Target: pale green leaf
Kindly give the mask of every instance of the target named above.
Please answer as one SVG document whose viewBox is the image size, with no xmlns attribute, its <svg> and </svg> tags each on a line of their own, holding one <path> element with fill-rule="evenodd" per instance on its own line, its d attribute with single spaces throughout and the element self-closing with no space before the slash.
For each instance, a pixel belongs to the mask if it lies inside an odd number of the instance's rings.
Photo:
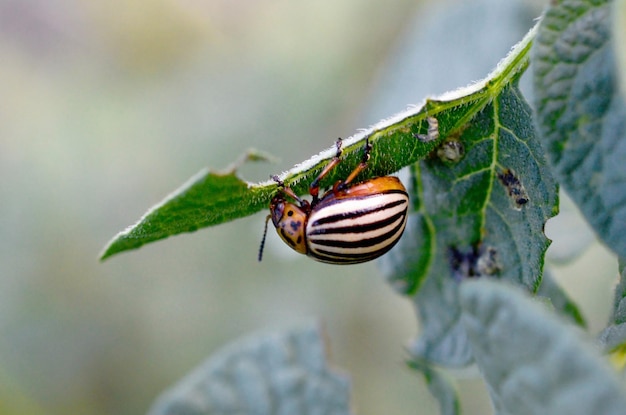
<svg viewBox="0 0 626 415">
<path fill-rule="evenodd" d="M 467 331 L 475 359 L 489 386 L 498 415 L 539 415 L 552 414 L 585 415 L 593 414 L 614 415 L 623 414 L 626 407 L 626 398 L 617 377 L 590 342 L 580 331 L 558 318 L 547 308 L 514 286 L 490 279 L 484 279 L 477 281 L 467 281 L 462 284 L 459 300 L 462 311 L 462 322 Z"/>
<path fill-rule="evenodd" d="M 349 398 L 350 384 L 347 378 L 328 367 L 324 339 L 317 323 L 307 326 L 290 330 L 259 333 L 235 342 L 218 351 L 205 362 L 158 398 L 151 409 L 148 415 L 280 415 L 307 414 L 332 415 L 351 415 Z"/>
</svg>

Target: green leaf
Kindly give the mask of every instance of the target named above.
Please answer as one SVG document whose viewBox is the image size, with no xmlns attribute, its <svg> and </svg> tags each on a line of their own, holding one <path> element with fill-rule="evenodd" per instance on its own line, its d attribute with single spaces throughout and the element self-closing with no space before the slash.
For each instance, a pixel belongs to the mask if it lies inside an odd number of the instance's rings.
<svg viewBox="0 0 626 415">
<path fill-rule="evenodd" d="M 147 243 L 185 232 L 193 232 L 201 228 L 222 223 L 255 213 L 265 207 L 270 196 L 276 189 L 276 183 L 254 186 L 241 180 L 236 174 L 236 168 L 244 162 L 269 160 L 271 157 L 262 153 L 250 150 L 237 162 L 223 173 L 212 172 L 207 169 L 202 170 L 161 202 L 148 211 L 136 224 L 119 233 L 105 248 L 101 256 L 102 260 L 124 251 L 138 248 Z"/>
<path fill-rule="evenodd" d="M 465 128 L 474 115 L 488 105 L 495 95 L 494 91 L 499 91 L 527 67 L 528 61 L 527 53 L 530 47 L 531 33 L 490 77 L 469 87 L 445 95 L 435 100 L 428 100 L 421 106 L 411 108 L 379 123 L 343 141 L 343 161 L 322 180 L 321 186 L 326 187 L 347 176 L 361 160 L 364 143 L 367 138 L 373 147 L 368 167 L 356 180 L 391 174 L 435 153 L 445 137 L 457 135 Z M 139 222 L 117 235 L 104 250 L 102 258 L 180 233 L 194 231 L 200 228 L 215 225 L 252 214 L 267 207 L 278 186 L 274 181 L 252 184 L 239 179 L 234 168 L 223 174 L 214 173 L 204 170 L 149 211 Z M 337 153 L 334 146 L 278 176 L 299 195 L 307 194 L 310 184 Z M 438 125 L 438 130 L 428 137 L 429 119 Z"/>
<path fill-rule="evenodd" d="M 582 332 L 565 324 L 541 304 L 535 301 L 513 286 L 490 279 L 482 279 L 478 281 L 467 281 L 462 284 L 459 298 L 462 311 L 462 322 L 467 331 L 476 361 L 488 384 L 497 414 L 543 415 L 550 414 L 586 415 L 593 414 L 623 414 L 626 407 L 626 399 L 615 374 L 588 341 L 582 338 Z"/>
<path fill-rule="evenodd" d="M 427 256 L 429 266 L 422 269 L 426 278 L 413 299 L 422 323 L 422 333 L 412 349 L 415 355 L 444 364 L 455 366 L 469 364 L 473 358 L 459 320 L 460 312 L 456 293 L 460 279 L 487 274 L 497 274 L 502 278 L 522 285 L 534 293 L 540 284 L 545 254 L 549 241 L 543 233 L 543 225 L 557 210 L 557 189 L 544 159 L 543 151 L 535 137 L 529 108 L 515 85 L 509 85 L 477 115 L 460 137 L 467 150 L 464 160 L 452 167 L 428 159 L 413 168 L 415 180 L 419 189 L 420 215 L 428 225 L 429 233 L 421 235 L 426 240 L 431 240 L 431 250 L 420 251 L 416 256 Z M 527 202 L 519 207 L 509 195 L 507 186 L 497 177 L 507 171 L 513 171 L 525 190 Z M 490 255 L 495 263 L 493 272 L 481 272 L 477 269 L 479 260 L 489 260 Z"/>
<path fill-rule="evenodd" d="M 549 241 L 543 233 L 544 223 L 558 211 L 558 193 L 540 145 L 534 133 L 531 111 L 517 87 L 518 74 L 502 83 L 494 73 L 488 92 L 491 98 L 475 106 L 465 125 L 458 126 L 453 137 L 465 147 L 465 156 L 457 163 L 446 162 L 437 157 L 425 159 L 412 167 L 412 186 L 416 213 L 409 220 L 407 234 L 383 261 L 386 274 L 396 288 L 412 296 L 421 322 L 422 333 L 411 349 L 414 356 L 448 366 L 463 366 L 472 362 L 472 353 L 461 323 L 457 289 L 459 280 L 480 275 L 495 275 L 521 285 L 534 292 L 540 284 L 545 254 Z M 527 49 L 517 46 L 512 53 L 520 58 L 526 55 Z"/>
<path fill-rule="evenodd" d="M 313 414 L 351 415 L 349 396 L 350 385 L 348 379 L 328 368 L 323 336 L 317 323 L 300 328 L 283 331 L 260 333 L 238 341 L 217 352 L 208 360 L 157 399 L 148 415 L 222 415 L 241 414 L 270 415 Z"/>
<path fill-rule="evenodd" d="M 535 101 L 538 127 L 557 178 L 571 197 L 577 204 L 600 238 L 619 256 L 626 257 L 626 233 L 623 228 L 626 221 L 626 170 L 623 165 L 626 158 L 626 105 L 619 86 L 614 48 L 623 44 L 611 41 L 611 1 L 570 0 L 554 2 L 541 22 L 533 54 Z"/>
</svg>

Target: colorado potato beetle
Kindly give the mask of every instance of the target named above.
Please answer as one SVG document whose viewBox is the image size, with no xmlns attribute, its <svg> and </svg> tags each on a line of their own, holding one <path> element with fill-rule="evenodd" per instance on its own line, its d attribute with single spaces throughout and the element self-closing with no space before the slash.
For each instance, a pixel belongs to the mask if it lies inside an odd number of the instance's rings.
<svg viewBox="0 0 626 415">
<path fill-rule="evenodd" d="M 345 180 L 336 182 L 332 188 L 319 198 L 319 185 L 321 180 L 335 167 L 341 162 L 341 140 L 337 140 L 337 153 L 310 185 L 309 192 L 312 197 L 311 202 L 300 198 L 276 176 L 272 177 L 279 185 L 279 190 L 270 203 L 270 215 L 267 216 L 258 258 L 261 262 L 268 222 L 271 219 L 280 238 L 296 251 L 321 262 L 333 264 L 353 264 L 365 262 L 377 258 L 391 249 L 398 241 L 406 226 L 409 201 L 408 193 L 398 178 L 391 176 L 378 177 L 355 183 L 351 183 L 367 166 L 370 157 L 371 145 L 367 139 L 362 160 Z M 287 201 L 287 197 L 296 201 L 298 205 Z"/>
</svg>

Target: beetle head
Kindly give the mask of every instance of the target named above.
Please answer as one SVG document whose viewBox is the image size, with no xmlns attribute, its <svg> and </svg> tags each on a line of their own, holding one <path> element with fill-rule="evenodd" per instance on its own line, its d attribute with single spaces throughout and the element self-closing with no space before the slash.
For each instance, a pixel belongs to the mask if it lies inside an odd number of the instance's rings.
<svg viewBox="0 0 626 415">
<path fill-rule="evenodd" d="M 270 215 L 267 216 L 263 237 L 259 251 L 258 259 L 261 261 L 267 231 L 267 227 L 270 217 L 278 234 L 284 242 L 288 244 L 291 248 L 300 253 L 307 254 L 305 231 L 309 208 L 308 203 L 304 203 L 301 207 L 286 201 L 283 194 L 280 192 L 273 197 L 270 203 Z"/>
<path fill-rule="evenodd" d="M 277 195 L 272 200 L 270 204 L 270 209 L 272 220 L 278 234 L 288 245 L 299 253 L 306 254 L 307 250 L 306 248 L 305 229 L 308 215 L 307 211 L 296 205 L 286 201 L 281 195 Z"/>
</svg>

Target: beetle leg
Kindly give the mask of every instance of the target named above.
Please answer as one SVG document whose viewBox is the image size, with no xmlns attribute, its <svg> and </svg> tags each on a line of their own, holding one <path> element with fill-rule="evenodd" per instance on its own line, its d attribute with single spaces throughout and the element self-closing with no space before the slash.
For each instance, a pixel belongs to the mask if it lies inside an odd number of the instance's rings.
<svg viewBox="0 0 626 415">
<path fill-rule="evenodd" d="M 276 175 L 270 176 L 278 185 L 281 191 L 286 195 L 297 201 L 300 205 L 300 207 L 306 210 L 309 209 L 310 205 L 308 201 L 301 198 L 288 186 L 287 187 L 281 179 Z"/>
<path fill-rule="evenodd" d="M 369 136 L 366 140 L 366 143 L 364 147 L 364 152 L 362 160 L 346 179 L 338 185 L 339 188 L 343 188 L 355 179 L 361 171 L 362 172 L 366 167 L 370 159 L 370 153 L 372 149 L 372 146 L 369 141 Z"/>
<path fill-rule="evenodd" d="M 342 148 L 342 142 L 340 137 L 336 142 L 336 146 L 337 150 L 335 157 L 329 162 L 315 179 L 311 182 L 309 190 L 310 194 L 313 198 L 311 203 L 314 205 L 319 199 L 319 184 L 322 179 L 335 167 L 341 162 Z"/>
</svg>

